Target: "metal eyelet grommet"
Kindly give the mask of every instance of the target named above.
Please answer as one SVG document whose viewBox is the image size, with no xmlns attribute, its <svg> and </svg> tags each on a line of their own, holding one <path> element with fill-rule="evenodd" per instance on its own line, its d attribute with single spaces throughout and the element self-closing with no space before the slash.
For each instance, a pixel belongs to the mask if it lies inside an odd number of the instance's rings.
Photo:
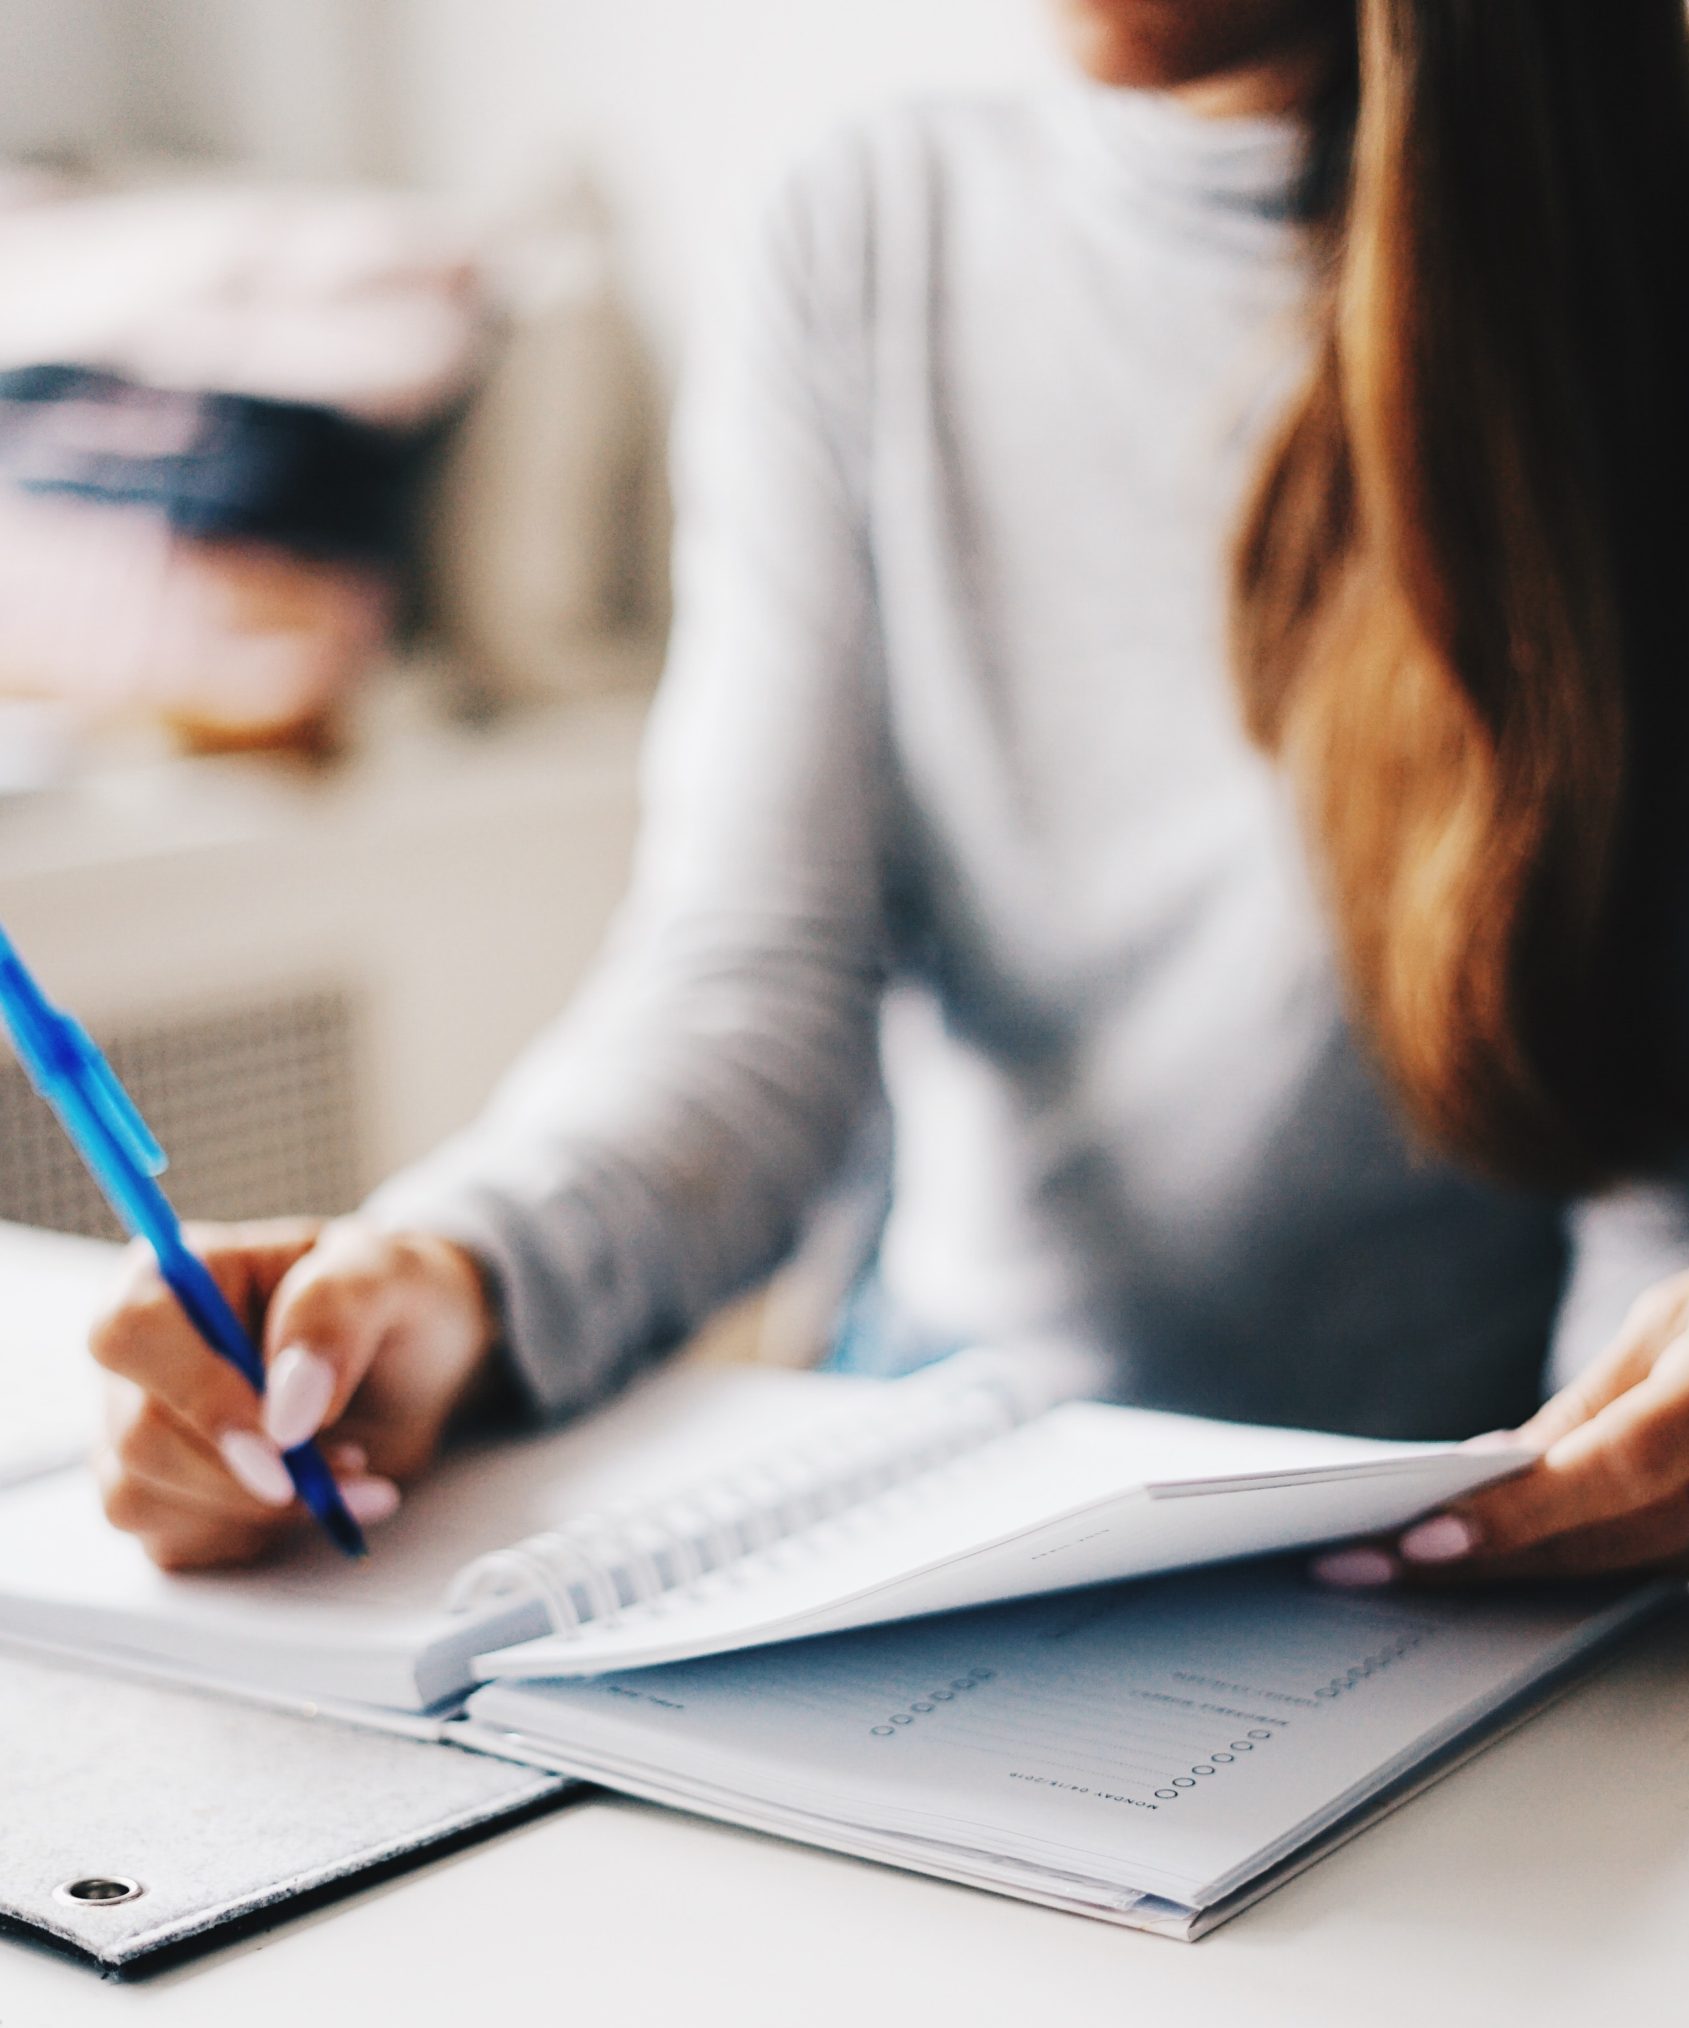
<svg viewBox="0 0 1689 2028">
<path fill-rule="evenodd" d="M 143 1895 L 145 1890 L 140 1882 L 121 1876 L 87 1876 L 62 1883 L 53 1890 L 53 1899 L 59 1903 L 79 1908 L 115 1906 L 131 1902 Z"/>
</svg>

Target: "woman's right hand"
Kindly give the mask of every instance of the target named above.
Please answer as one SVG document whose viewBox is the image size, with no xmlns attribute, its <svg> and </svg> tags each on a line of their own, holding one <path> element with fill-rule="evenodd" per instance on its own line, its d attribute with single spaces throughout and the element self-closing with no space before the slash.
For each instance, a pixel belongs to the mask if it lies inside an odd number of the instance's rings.
<svg viewBox="0 0 1689 2028">
<path fill-rule="evenodd" d="M 497 1327 L 473 1257 L 438 1236 L 386 1233 L 345 1219 L 199 1228 L 189 1238 L 263 1348 L 269 1381 L 263 1399 L 193 1331 L 145 1249 L 136 1248 L 118 1298 L 91 1334 L 93 1356 L 110 1374 L 105 1434 L 95 1461 L 107 1515 L 115 1526 L 138 1536 L 153 1562 L 171 1571 L 251 1562 L 310 1524 L 285 1472 L 280 1451 L 318 1435 L 351 1512 L 367 1526 L 388 1518 L 400 1504 L 400 1486 L 430 1462 L 451 1417 L 488 1365 Z"/>
</svg>

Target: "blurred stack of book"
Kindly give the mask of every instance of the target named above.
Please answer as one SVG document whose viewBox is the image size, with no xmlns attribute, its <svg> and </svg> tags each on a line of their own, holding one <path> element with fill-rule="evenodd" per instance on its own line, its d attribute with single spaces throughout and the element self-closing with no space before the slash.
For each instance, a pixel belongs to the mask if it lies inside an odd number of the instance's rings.
<svg viewBox="0 0 1689 2028">
<path fill-rule="evenodd" d="M 636 345 L 616 305 L 600 221 L 568 201 L 488 225 L 412 193 L 150 174 L 95 189 L 22 174 L 0 184 L 0 697 L 49 700 L 80 726 L 161 723 L 194 750 L 334 748 L 349 695 L 407 634 L 429 627 L 453 649 L 458 678 L 485 694 L 546 692 L 581 637 L 646 621 L 650 518 L 643 508 L 654 423 Z"/>
</svg>

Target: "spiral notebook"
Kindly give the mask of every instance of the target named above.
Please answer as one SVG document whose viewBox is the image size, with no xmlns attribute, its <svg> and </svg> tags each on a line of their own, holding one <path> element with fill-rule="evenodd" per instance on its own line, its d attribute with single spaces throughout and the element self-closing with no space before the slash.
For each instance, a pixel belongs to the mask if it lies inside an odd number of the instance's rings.
<svg viewBox="0 0 1689 2028">
<path fill-rule="evenodd" d="M 103 1520 L 93 1486 L 81 1471 L 58 1472 L 0 1492 L 0 1637 L 286 1701 L 436 1713 L 484 1678 L 573 1676 L 650 1665 L 1276 1550 L 1393 1526 L 1518 1465 L 1511 1455 L 1226 1424 L 1065 1398 L 1093 1377 L 1086 1361 L 1047 1349 L 961 1355 L 899 1382 L 751 1370 L 660 1374 L 597 1416 L 564 1432 L 458 1455 L 411 1501 L 365 1565 L 347 1566 L 317 1541 L 260 1573 L 164 1577 Z"/>
</svg>

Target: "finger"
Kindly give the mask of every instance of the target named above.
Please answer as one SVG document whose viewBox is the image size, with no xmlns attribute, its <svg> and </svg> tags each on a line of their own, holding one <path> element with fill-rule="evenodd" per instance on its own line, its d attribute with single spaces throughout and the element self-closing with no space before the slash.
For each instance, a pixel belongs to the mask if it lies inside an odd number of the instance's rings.
<svg viewBox="0 0 1689 2028">
<path fill-rule="evenodd" d="M 226 1534 L 210 1533 L 200 1535 L 171 1526 L 160 1533 L 141 1535 L 141 1546 L 154 1566 L 168 1575 L 187 1575 L 197 1571 L 243 1568 L 261 1563 L 275 1545 L 266 1537 L 237 1541 Z"/>
<path fill-rule="evenodd" d="M 1648 1291 L 1632 1307 L 1614 1340 L 1590 1366 L 1551 1398 L 1516 1434 L 1530 1446 L 1543 1452 L 1644 1378 L 1662 1351 L 1689 1326 L 1689 1278 L 1677 1277 Z"/>
<path fill-rule="evenodd" d="M 298 1522 L 272 1512 L 259 1524 L 186 1505 L 125 1471 L 109 1447 L 95 1454 L 94 1471 L 107 1519 L 117 1529 L 138 1537 L 150 1558 L 162 1568 L 172 1570 L 252 1561 L 274 1542 L 284 1538 Z"/>
<path fill-rule="evenodd" d="M 1387 1542 L 1355 1543 L 1320 1556 L 1309 1567 L 1315 1581 L 1335 1589 L 1472 1590 L 1512 1583 L 1570 1579 L 1631 1572 L 1689 1571 L 1689 1505 L 1672 1500 L 1613 1520 L 1575 1529 L 1516 1550 L 1430 1562 L 1409 1561 Z"/>
<path fill-rule="evenodd" d="M 266 1322 L 267 1382 L 261 1426 L 283 1450 L 307 1441 L 344 1412 L 394 1326 L 403 1319 L 407 1294 L 396 1268 L 393 1243 L 384 1236 L 349 1223 L 326 1228 L 317 1246 L 293 1265 L 277 1287 Z"/>
<path fill-rule="evenodd" d="M 227 1432 L 212 1451 L 190 1426 L 177 1420 L 163 1404 L 130 1382 L 112 1376 L 107 1385 L 103 1422 L 107 1448 L 115 1453 L 121 1465 L 164 1488 L 175 1487 L 185 1495 L 209 1495 L 212 1504 L 227 1505 L 231 1478 L 248 1501 L 270 1510 L 292 1504 L 296 1492 L 274 1446 L 256 1432 Z M 369 1454 L 361 1442 L 338 1440 L 326 1447 L 326 1459 L 336 1478 L 345 1483 L 369 1476 Z M 215 1493 L 205 1484 L 208 1472 L 216 1488 Z M 178 1463 L 176 1451 L 185 1453 Z"/>
<path fill-rule="evenodd" d="M 1398 1582 L 1404 1573 L 1401 1559 L 1385 1544 L 1357 1542 L 1323 1553 L 1311 1560 L 1307 1573 L 1317 1584 L 1337 1590 L 1368 1590 L 1385 1588 Z"/>
<path fill-rule="evenodd" d="M 229 1431 L 213 1446 L 157 1399 L 127 1385 L 112 1391 L 107 1417 L 107 1445 L 121 1472 L 142 1482 L 164 1497 L 253 1525 L 293 1506 L 296 1492 L 278 1454 L 267 1440 L 246 1429 Z"/>
<path fill-rule="evenodd" d="M 346 1433 L 366 1442 L 380 1470 L 406 1477 L 430 1457 L 446 1420 L 490 1342 L 492 1323 L 481 1271 L 458 1246 L 426 1234 L 387 1234 L 348 1219 L 325 1228 L 316 1247 L 286 1275 L 271 1306 L 266 1335 L 271 1377 L 265 1425 L 285 1446 L 303 1440 L 314 1428 L 345 1421 Z"/>
<path fill-rule="evenodd" d="M 235 1223 L 188 1223 L 183 1230 L 188 1244 L 203 1260 L 216 1256 L 222 1264 L 221 1272 L 231 1275 L 238 1308 L 253 1294 L 263 1300 L 289 1267 L 315 1244 L 327 1222 L 317 1217 L 287 1217 Z"/>
<path fill-rule="evenodd" d="M 1529 1471 L 1476 1495 L 1451 1510 L 1472 1534 L 1471 1549 L 1501 1555 L 1572 1530 L 1647 1509 L 1689 1488 L 1689 1337 L 1678 1337 L 1660 1353 L 1644 1377 L 1557 1441 Z"/>
<path fill-rule="evenodd" d="M 1678 1337 L 1652 1358 L 1642 1377 L 1563 1435 L 1529 1471 L 1477 1494 L 1405 1532 L 1396 1547 L 1409 1565 L 1452 1565 L 1480 1553 L 1492 1560 L 1583 1528 L 1643 1511 L 1689 1488 L 1689 1337 Z"/>
<path fill-rule="evenodd" d="M 216 1411 L 256 1424 L 252 1392 L 233 1368 L 213 1356 L 190 1324 L 162 1278 L 150 1249 L 138 1242 L 128 1252 L 112 1302 L 93 1327 L 89 1344 L 98 1363 L 164 1395 L 178 1411 L 207 1429 L 218 1419 Z M 248 1330 L 255 1330 L 270 1292 L 285 1272 L 313 1243 L 322 1222 L 291 1218 L 237 1226 L 190 1226 L 187 1238 Z M 205 1417 L 194 1416 L 193 1404 L 203 1396 L 208 1406 Z"/>
<path fill-rule="evenodd" d="M 245 1528 L 218 1517 L 202 1517 L 189 1510 L 171 1509 L 162 1513 L 155 1525 L 134 1529 L 146 1554 L 161 1571 L 176 1573 L 251 1565 L 275 1554 L 293 1535 L 299 1524 L 273 1522 L 263 1528 Z"/>
<path fill-rule="evenodd" d="M 289 1532 L 303 1525 L 305 1515 L 287 1481 L 285 1499 L 275 1500 L 249 1492 L 224 1470 L 224 1459 L 207 1451 L 195 1433 L 175 1421 L 157 1401 L 138 1395 L 135 1413 L 117 1426 L 96 1455 L 95 1468 L 110 1519 L 129 1532 L 158 1532 L 172 1513 L 180 1514 L 183 1525 L 213 1522 L 246 1535 L 267 1528 Z M 328 1456 L 349 1511 L 363 1525 L 376 1525 L 389 1519 L 400 1507 L 400 1490 L 391 1480 L 369 1473 L 361 1445 L 332 1446 Z"/>
<path fill-rule="evenodd" d="M 1408 1585 L 1417 1587 L 1453 1585 L 1465 1588 L 1506 1583 L 1602 1576 L 1623 1572 L 1644 1573 L 1689 1570 L 1689 1507 L 1676 1499 L 1610 1521 L 1590 1525 L 1504 1555 L 1477 1555 L 1450 1567 L 1402 1567 L 1401 1576 Z"/>
<path fill-rule="evenodd" d="M 258 1403 L 253 1390 L 239 1373 L 212 1353 L 194 1329 L 147 1254 L 134 1253 L 113 1305 L 90 1332 L 90 1350 L 100 1366 L 163 1400 L 176 1414 L 213 1442 L 227 1428 L 258 1428 Z M 233 1302 L 241 1277 L 215 1252 L 207 1264 Z"/>
</svg>

